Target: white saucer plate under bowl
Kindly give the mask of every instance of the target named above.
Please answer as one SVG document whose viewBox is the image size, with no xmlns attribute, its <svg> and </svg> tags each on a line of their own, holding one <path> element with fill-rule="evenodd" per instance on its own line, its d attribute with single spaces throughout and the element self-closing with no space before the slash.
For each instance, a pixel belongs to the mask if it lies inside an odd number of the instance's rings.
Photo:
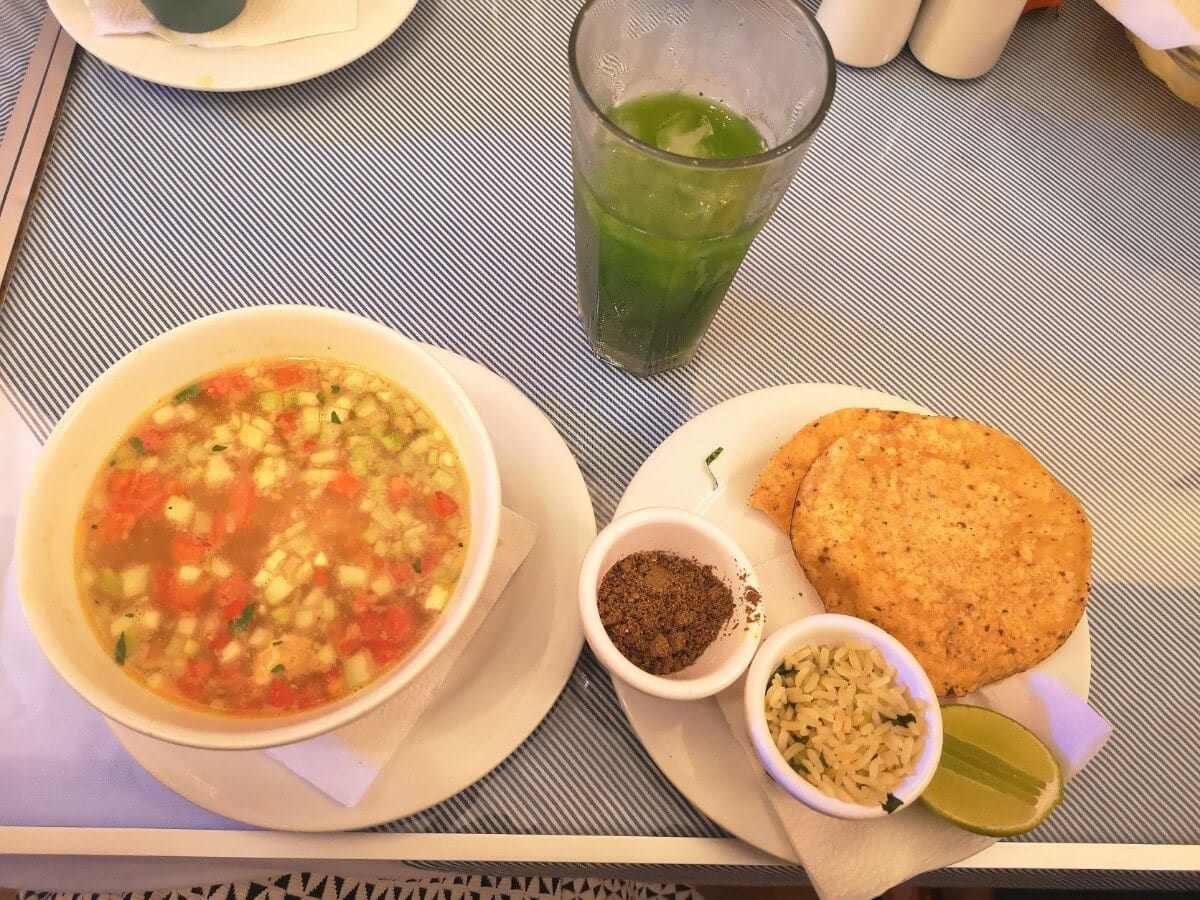
<svg viewBox="0 0 1200 900">
<path fill-rule="evenodd" d="M 500 471 L 504 505 L 534 522 L 538 530 L 535 546 L 405 742 L 356 806 L 346 808 L 260 751 L 209 751 L 166 744 L 110 722 L 118 739 L 146 770 L 174 792 L 217 814 L 263 828 L 297 831 L 353 830 L 393 821 L 434 805 L 464 789 L 499 765 L 536 728 L 563 690 L 584 643 L 576 596 L 578 570 L 596 531 L 591 500 L 573 455 L 548 419 L 511 383 L 454 353 L 430 348 L 437 359 L 457 378 L 478 409 L 494 445 Z"/>
</svg>

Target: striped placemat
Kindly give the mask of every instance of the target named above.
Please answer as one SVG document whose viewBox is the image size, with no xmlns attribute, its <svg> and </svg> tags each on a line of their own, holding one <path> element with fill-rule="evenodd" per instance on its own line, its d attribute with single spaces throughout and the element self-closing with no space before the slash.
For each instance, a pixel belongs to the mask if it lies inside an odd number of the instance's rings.
<svg viewBox="0 0 1200 900">
<path fill-rule="evenodd" d="M 45 4 L 39 0 L 0 0 L 0 139 L 4 135 L 46 11 Z"/>
<path fill-rule="evenodd" d="M 696 361 L 687 369 L 644 381 L 621 374 L 589 355 L 574 312 L 565 41 L 575 1 L 489 5 L 422 0 L 397 35 L 359 62 L 313 82 L 259 94 L 203 95 L 146 85 L 81 55 L 64 100 L 63 114 L 0 319 L 0 386 L 41 436 L 89 381 L 128 350 L 170 326 L 218 309 L 277 301 L 318 303 L 357 311 L 477 360 L 520 385 L 556 423 L 576 453 L 604 523 L 639 462 L 672 430 L 709 405 L 753 388 L 795 381 L 838 381 L 891 391 L 939 409 L 989 421 L 1019 436 L 1084 499 L 1096 526 L 1093 702 L 1116 727 L 1116 738 L 1069 788 L 1067 801 L 1030 841 L 1200 843 L 1200 712 L 1196 638 L 1200 636 L 1200 390 L 1195 198 L 1200 192 L 1200 114 L 1174 99 L 1140 67 L 1119 30 L 1088 2 L 1025 20 L 997 71 L 977 82 L 955 83 L 928 74 L 906 56 L 881 71 L 840 71 L 837 101 L 791 193 L 757 243 Z M 712 836 L 720 832 L 663 780 L 625 724 L 606 677 L 586 653 L 556 707 L 531 738 L 495 772 L 447 803 L 387 827 L 402 830 Z"/>
<path fill-rule="evenodd" d="M 0 286 L 2 290 L 26 211 L 34 190 L 47 142 L 52 131 L 60 98 L 70 70 L 75 44 L 50 12 L 44 10 L 32 47 L 27 44 L 28 33 L 37 20 L 28 8 L 14 9 L 12 30 L 0 42 L 0 62 L 5 64 L 0 76 L 0 233 Z M 15 92 L 13 75 L 24 66 L 24 73 Z"/>
</svg>

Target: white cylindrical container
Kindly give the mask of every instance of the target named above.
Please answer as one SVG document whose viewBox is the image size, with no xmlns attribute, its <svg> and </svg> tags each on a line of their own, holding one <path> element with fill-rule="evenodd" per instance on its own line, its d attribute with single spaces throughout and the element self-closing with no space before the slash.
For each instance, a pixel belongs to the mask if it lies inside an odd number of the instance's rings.
<svg viewBox="0 0 1200 900">
<path fill-rule="evenodd" d="M 978 77 L 989 71 L 999 59 L 1025 5 L 1025 0 L 925 0 L 914 25 L 908 43 L 913 54 L 927 69 L 949 78 L 966 79 Z"/>
<path fill-rule="evenodd" d="M 828 37 L 837 61 L 856 67 L 873 67 L 882 65 L 893 59 L 903 47 L 913 26 L 921 0 L 823 0 L 816 14 L 817 19 Z"/>
</svg>

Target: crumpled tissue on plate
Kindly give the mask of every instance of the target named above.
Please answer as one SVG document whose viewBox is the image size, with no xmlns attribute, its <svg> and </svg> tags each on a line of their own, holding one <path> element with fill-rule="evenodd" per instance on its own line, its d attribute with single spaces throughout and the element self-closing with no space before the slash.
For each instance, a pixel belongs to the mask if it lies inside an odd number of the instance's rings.
<svg viewBox="0 0 1200 900">
<path fill-rule="evenodd" d="M 1151 49 L 1162 50 L 1195 45 L 1200 45 L 1200 0 L 1095 0 Z"/>
</svg>

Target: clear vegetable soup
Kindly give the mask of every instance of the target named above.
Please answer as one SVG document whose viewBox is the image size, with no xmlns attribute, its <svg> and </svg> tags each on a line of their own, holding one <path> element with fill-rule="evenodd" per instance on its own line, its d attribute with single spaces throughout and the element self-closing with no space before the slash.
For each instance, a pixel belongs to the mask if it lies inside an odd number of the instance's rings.
<svg viewBox="0 0 1200 900">
<path fill-rule="evenodd" d="M 128 432 L 95 479 L 81 519 L 77 560 L 81 592 L 101 642 L 129 675 L 170 699 L 231 714 L 272 715 L 328 703 L 365 685 L 406 656 L 435 622 L 456 587 L 468 543 L 468 486 L 455 447 L 433 416 L 400 387 L 358 367 L 309 358 L 265 361 L 216 373 L 167 397 Z"/>
</svg>

